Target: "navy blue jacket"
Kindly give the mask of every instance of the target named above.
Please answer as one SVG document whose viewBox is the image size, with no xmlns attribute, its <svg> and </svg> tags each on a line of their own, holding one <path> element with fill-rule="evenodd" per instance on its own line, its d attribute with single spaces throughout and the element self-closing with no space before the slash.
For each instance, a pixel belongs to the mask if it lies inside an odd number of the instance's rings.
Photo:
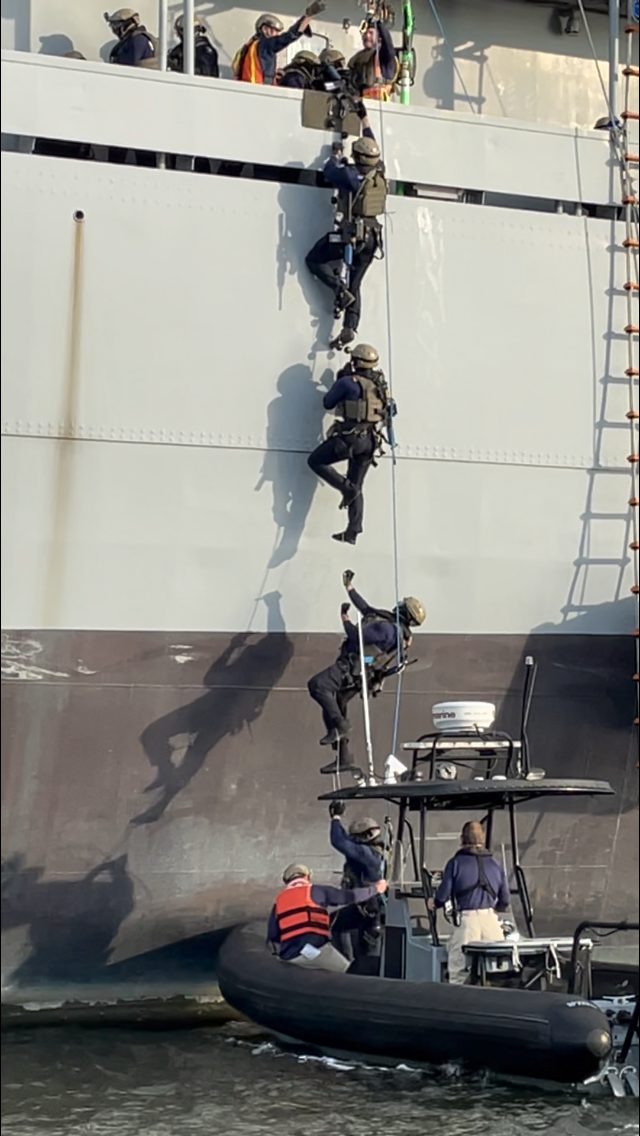
<svg viewBox="0 0 640 1136">
<path fill-rule="evenodd" d="M 344 193 L 356 193 L 362 180 L 362 176 L 353 164 L 347 164 L 344 158 L 333 156 L 326 161 L 324 168 L 324 176 L 329 185 Z M 362 136 L 375 140 L 375 136 L 370 128 L 365 127 Z"/>
<path fill-rule="evenodd" d="M 436 907 L 443 907 L 447 901 L 452 900 L 460 911 L 493 908 L 499 911 L 506 911 L 510 904 L 510 896 L 508 884 L 502 866 L 485 850 L 482 855 L 485 877 L 495 893 L 496 899 L 478 885 L 478 854 L 462 847 L 445 866 L 442 881 L 435 897 Z"/>
<path fill-rule="evenodd" d="M 123 40 L 117 42 L 111 50 L 109 58 L 110 63 L 121 65 L 135 66 L 146 59 L 152 58 L 154 54 L 153 44 L 144 27 L 140 26 L 134 34 L 127 35 Z"/>
<path fill-rule="evenodd" d="M 313 902 L 324 908 L 345 906 L 363 903 L 378 894 L 375 887 L 369 886 L 351 890 L 319 885 L 312 885 L 310 897 Z M 289 960 L 298 956 L 306 944 L 320 950 L 328 941 L 326 937 L 313 933 L 306 933 L 287 940 L 282 946 L 279 952 L 279 957 L 284 960 Z M 279 930 L 274 905 L 269 917 L 267 936 L 267 942 L 277 944 L 280 940 Z"/>
<path fill-rule="evenodd" d="M 325 395 L 323 399 L 323 405 L 326 410 L 332 410 L 343 401 L 348 400 L 359 400 L 363 398 L 363 389 L 360 383 L 350 370 L 340 371 L 332 387 Z"/>
<path fill-rule="evenodd" d="M 277 57 L 280 52 L 298 40 L 302 34 L 299 28 L 303 16 L 290 28 L 275 36 L 258 36 L 258 54 L 265 84 L 273 84 L 275 80 Z"/>
<path fill-rule="evenodd" d="M 363 629 L 363 638 L 365 647 L 370 645 L 384 653 L 397 651 L 397 628 L 396 623 L 385 620 L 380 620 L 367 625 Z M 346 636 L 346 647 L 349 653 L 358 653 L 359 649 L 357 628 L 355 624 L 349 622 L 344 625 Z M 350 599 L 363 616 L 376 611 L 352 587 L 348 593 Z"/>
<path fill-rule="evenodd" d="M 338 818 L 333 818 L 331 822 L 330 835 L 330 842 L 333 848 L 344 856 L 348 868 L 361 887 L 369 886 L 381 879 L 383 874 L 383 856 L 372 847 L 354 840 L 348 833 Z"/>
</svg>

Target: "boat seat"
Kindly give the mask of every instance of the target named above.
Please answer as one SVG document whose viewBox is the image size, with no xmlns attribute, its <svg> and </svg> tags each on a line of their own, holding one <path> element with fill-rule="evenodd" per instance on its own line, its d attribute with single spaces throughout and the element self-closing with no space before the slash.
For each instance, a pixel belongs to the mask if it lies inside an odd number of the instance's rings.
<svg viewBox="0 0 640 1136">
<path fill-rule="evenodd" d="M 572 937 L 538 937 L 534 938 L 513 938 L 492 942 L 471 942 L 462 947 L 470 965 L 470 985 L 507 985 L 530 989 L 559 989 L 563 985 L 568 969 L 573 943 Z M 594 943 L 589 939 L 581 939 L 581 951 L 591 953 Z"/>
</svg>

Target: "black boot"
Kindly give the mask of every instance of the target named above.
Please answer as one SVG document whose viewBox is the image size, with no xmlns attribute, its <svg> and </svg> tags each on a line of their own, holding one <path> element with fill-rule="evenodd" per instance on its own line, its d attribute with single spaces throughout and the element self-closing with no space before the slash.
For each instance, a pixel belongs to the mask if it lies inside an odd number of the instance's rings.
<svg viewBox="0 0 640 1136">
<path fill-rule="evenodd" d="M 332 534 L 332 539 L 338 542 L 345 543 L 351 545 L 355 545 L 357 540 L 357 535 L 349 533 L 348 530 L 344 532 Z"/>
<path fill-rule="evenodd" d="M 330 763 L 320 768 L 319 773 L 327 775 L 333 775 L 350 772 L 358 781 L 363 778 L 362 770 L 356 766 L 351 755 L 341 761 L 338 756 Z"/>
<path fill-rule="evenodd" d="M 341 741 L 347 737 L 349 730 L 349 725 L 347 721 L 331 728 L 324 737 L 318 743 L 323 746 L 333 745 L 337 747 Z"/>
<path fill-rule="evenodd" d="M 352 329 L 343 327 L 339 334 L 329 344 L 330 348 L 336 350 L 344 350 L 348 348 L 348 345 L 352 343 L 355 337 L 355 333 Z"/>
</svg>

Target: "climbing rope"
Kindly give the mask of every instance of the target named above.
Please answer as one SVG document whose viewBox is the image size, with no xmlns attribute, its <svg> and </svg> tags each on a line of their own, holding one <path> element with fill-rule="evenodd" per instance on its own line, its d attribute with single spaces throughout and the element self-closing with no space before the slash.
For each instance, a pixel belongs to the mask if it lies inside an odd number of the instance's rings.
<svg viewBox="0 0 640 1136">
<path fill-rule="evenodd" d="M 402 663 L 402 636 L 400 622 L 400 598 L 398 505 L 396 437 L 394 428 L 390 425 L 389 434 L 389 444 L 391 448 L 392 532 L 394 587 L 396 604 L 397 665 L 400 669 Z M 385 278 L 387 297 L 387 334 L 389 390 L 390 396 L 394 399 L 392 351 L 391 316 L 390 299 L 391 293 L 388 251 L 385 255 Z M 395 754 L 398 738 L 403 672 L 399 669 L 398 673 L 391 747 L 390 753 Z M 384 132 L 382 128 L 382 116 L 380 112 L 379 131 L 381 154 L 384 163 Z M 385 247 L 389 249 L 388 230 L 389 215 L 385 213 L 384 221 L 385 227 Z"/>
</svg>

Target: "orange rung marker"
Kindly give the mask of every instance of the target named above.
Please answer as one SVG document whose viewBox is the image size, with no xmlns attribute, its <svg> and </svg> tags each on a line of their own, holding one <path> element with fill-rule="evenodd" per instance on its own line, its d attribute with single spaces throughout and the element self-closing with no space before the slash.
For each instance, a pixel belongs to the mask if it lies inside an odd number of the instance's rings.
<svg viewBox="0 0 640 1136">
<path fill-rule="evenodd" d="M 640 286 L 636 282 L 630 281 L 632 282 L 625 282 L 623 287 L 625 291 L 636 291 L 640 290 Z"/>
<path fill-rule="evenodd" d="M 626 418 L 629 420 L 637 420 L 639 417 L 639 413 L 634 410 L 630 410 L 626 412 Z"/>
<path fill-rule="evenodd" d="M 631 238 L 626 238 L 622 243 L 622 247 L 627 248 L 636 248 L 640 247 L 640 243 L 637 239 Z"/>
<path fill-rule="evenodd" d="M 639 376 L 639 369 L 630 367 L 625 370 L 625 376 L 630 377 Z"/>
</svg>

